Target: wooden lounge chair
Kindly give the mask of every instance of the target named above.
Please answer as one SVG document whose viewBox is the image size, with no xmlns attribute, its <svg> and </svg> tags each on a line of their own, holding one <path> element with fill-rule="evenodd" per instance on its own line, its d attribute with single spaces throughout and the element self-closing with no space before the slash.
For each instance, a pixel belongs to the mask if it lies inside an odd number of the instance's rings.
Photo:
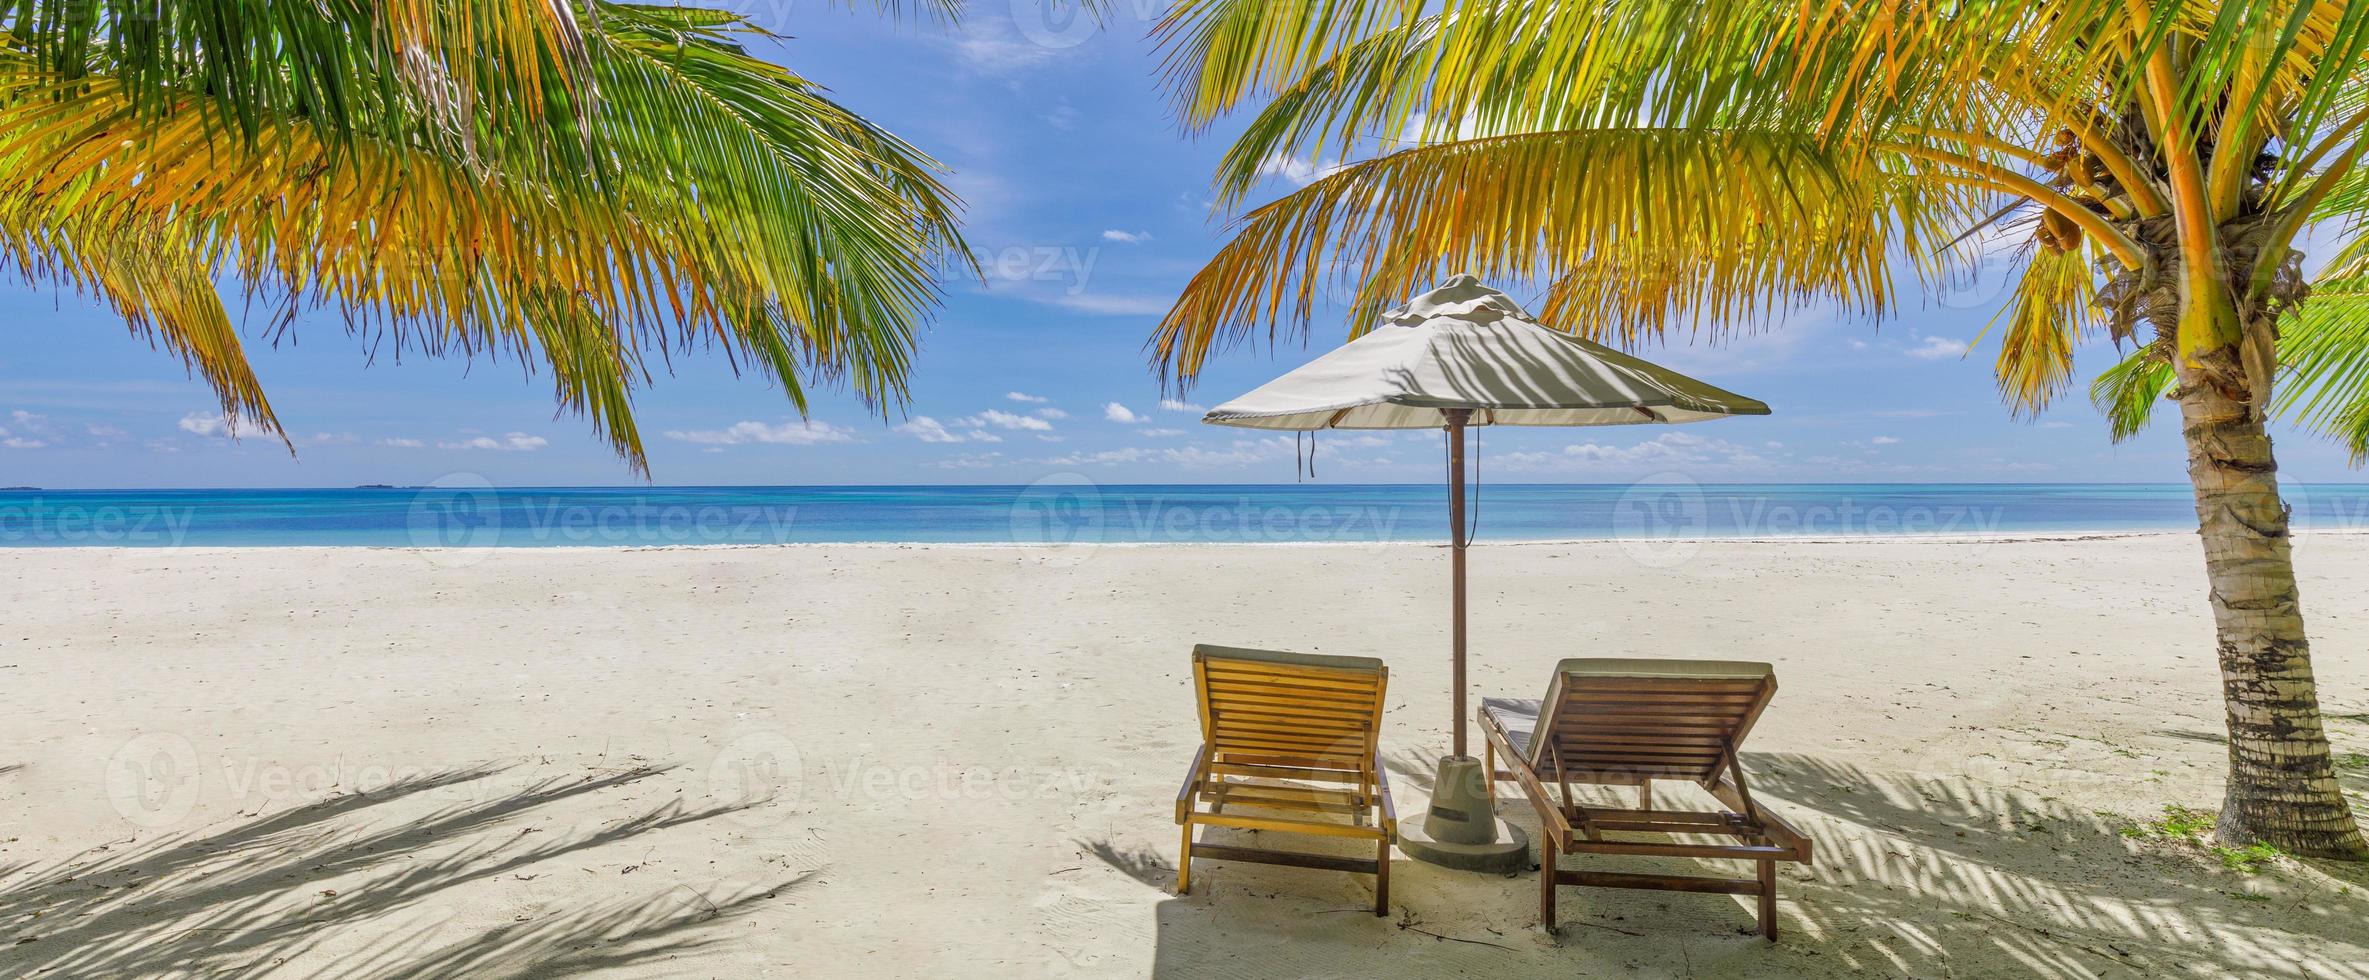
<svg viewBox="0 0 2369 980">
<path fill-rule="evenodd" d="M 1495 778 L 1517 781 L 1541 819 L 1540 923 L 1554 932 L 1556 889 L 1560 885 L 1653 889 L 1757 896 L 1760 932 L 1775 940 L 1776 861 L 1809 862 L 1810 840 L 1753 800 L 1736 752 L 1777 688 L 1768 664 L 1723 661 L 1572 659 L 1560 663 L 1543 701 L 1486 698 L 1478 714 Z M 1563 870 L 1557 856 L 1574 853 L 1753 861 L 1758 869 L 1753 879 Z M 1725 807 L 1715 811 L 1655 810 L 1651 790 L 1656 779 L 1695 783 Z M 1637 809 L 1585 805 L 1572 798 L 1572 784 L 1637 786 Z M 1693 843 L 1668 840 L 1665 835 L 1734 837 L 1733 842 Z"/>
<path fill-rule="evenodd" d="M 1387 676 L 1385 664 L 1372 658 L 1293 654 L 1202 645 L 1192 651 L 1203 741 L 1176 799 L 1176 819 L 1183 829 L 1176 891 L 1188 894 L 1194 858 L 1243 861 L 1375 875 L 1375 915 L 1387 915 L 1390 850 L 1396 834 L 1396 819 L 1377 745 Z M 1374 843 L 1375 857 L 1366 859 L 1195 842 L 1195 829 L 1204 825 L 1369 840 Z"/>
</svg>

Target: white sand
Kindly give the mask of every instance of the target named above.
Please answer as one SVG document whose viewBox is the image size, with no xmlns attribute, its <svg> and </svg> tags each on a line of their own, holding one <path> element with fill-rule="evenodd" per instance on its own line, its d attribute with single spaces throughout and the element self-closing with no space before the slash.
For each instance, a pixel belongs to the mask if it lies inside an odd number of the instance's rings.
<svg viewBox="0 0 2369 980">
<path fill-rule="evenodd" d="M 2128 840 L 2118 831 L 2170 802 L 2211 808 L 2220 789 L 2218 685 L 2192 535 L 2069 540 L 1711 542 L 1673 568 L 1641 563 L 1614 543 L 1484 546 L 1475 552 L 1474 687 L 1532 697 L 1564 655 L 1689 655 L 1773 660 L 1783 686 L 1747 758 L 1761 793 L 1817 838 L 1817 864 L 1787 878 L 1778 946 L 1744 934 L 1751 914 L 1738 898 L 1564 889 L 1560 938 L 1535 928 L 1535 877 L 1475 878 L 1399 859 L 1392 921 L 1359 913 L 1371 895 L 1365 878 L 1218 862 L 1197 866 L 1195 895 L 1173 897 L 1171 799 L 1196 739 L 1186 653 L 1194 640 L 1384 656 L 1393 668 L 1389 746 L 1402 815 L 1421 814 L 1428 760 L 1446 745 L 1444 550 L 1425 547 L 1137 547 L 1078 552 L 942 546 L 434 552 L 332 549 L 0 551 L 0 693 L 0 976 L 201 976 L 250 969 L 287 975 L 1082 976 L 2089 975 L 2369 976 L 2369 873 L 2289 862 L 2249 877 L 2188 846 Z M 2305 596 L 2339 751 L 2369 752 L 2369 536 L 2320 536 L 2300 543 Z"/>
</svg>

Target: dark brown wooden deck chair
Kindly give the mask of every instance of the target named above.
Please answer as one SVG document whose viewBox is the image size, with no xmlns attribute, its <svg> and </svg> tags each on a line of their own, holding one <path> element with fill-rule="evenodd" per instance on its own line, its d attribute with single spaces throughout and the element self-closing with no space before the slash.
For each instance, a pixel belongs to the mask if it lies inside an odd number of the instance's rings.
<svg viewBox="0 0 2369 980">
<path fill-rule="evenodd" d="M 1488 744 L 1490 772 L 1518 783 L 1541 819 L 1541 924 L 1554 932 L 1556 888 L 1560 885 L 1653 889 L 1757 896 L 1760 932 L 1775 939 L 1776 861 L 1809 862 L 1811 841 L 1754 800 L 1736 754 L 1777 688 L 1770 664 L 1726 661 L 1627 659 L 1571 659 L 1560 662 L 1543 701 L 1485 698 L 1478 719 Z M 1575 853 L 1753 861 L 1758 870 L 1752 879 L 1563 870 L 1557 856 Z M 1725 808 L 1713 811 L 1654 810 L 1651 790 L 1655 780 L 1683 781 L 1698 785 Z M 1584 805 L 1573 798 L 1573 784 L 1637 786 L 1640 805 L 1635 809 Z M 1728 837 L 1734 840 L 1702 843 L 1671 840 L 1664 835 Z"/>
<path fill-rule="evenodd" d="M 1176 799 L 1176 819 L 1183 829 L 1177 880 L 1178 894 L 1188 893 L 1194 858 L 1244 861 L 1375 875 L 1375 914 L 1387 915 L 1389 860 L 1397 823 L 1377 745 L 1387 678 L 1386 665 L 1372 658 L 1296 654 L 1200 645 L 1192 653 L 1203 741 Z M 1370 859 L 1195 842 L 1196 827 L 1223 827 L 1370 840 L 1376 850 Z"/>
</svg>

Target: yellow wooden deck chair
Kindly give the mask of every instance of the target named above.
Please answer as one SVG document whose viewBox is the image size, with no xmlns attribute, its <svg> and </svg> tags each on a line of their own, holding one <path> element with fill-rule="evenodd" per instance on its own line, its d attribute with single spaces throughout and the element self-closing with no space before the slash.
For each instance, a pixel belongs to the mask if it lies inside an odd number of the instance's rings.
<svg viewBox="0 0 2369 980">
<path fill-rule="evenodd" d="M 1183 829 L 1177 880 L 1178 894 L 1188 893 L 1194 858 L 1242 861 L 1375 875 L 1375 915 L 1387 915 L 1390 851 L 1396 835 L 1396 820 L 1377 746 L 1387 679 L 1387 666 L 1372 658 L 1296 654 L 1201 645 L 1192 652 L 1203 742 L 1176 797 L 1176 819 Z M 1371 840 L 1376 856 L 1366 859 L 1195 842 L 1196 827 L 1224 827 Z"/>
<path fill-rule="evenodd" d="M 1776 861 L 1810 862 L 1810 839 L 1754 802 L 1736 754 L 1777 688 L 1771 665 L 1748 662 L 1632 659 L 1569 659 L 1559 663 L 1544 700 L 1484 699 L 1478 719 L 1488 744 L 1490 772 L 1518 783 L 1541 819 L 1541 925 L 1553 932 L 1558 885 L 1654 889 L 1756 896 L 1760 932 L 1775 940 Z M 1655 857 L 1748 860 L 1758 867 L 1752 879 L 1561 870 L 1559 854 L 1619 854 Z M 1656 779 L 1695 783 L 1725 808 L 1714 811 L 1654 810 L 1651 787 Z M 1638 808 L 1584 806 L 1572 798 L 1572 784 L 1638 786 Z M 1669 840 L 1665 835 L 1732 837 L 1734 842 L 1696 843 Z"/>
</svg>

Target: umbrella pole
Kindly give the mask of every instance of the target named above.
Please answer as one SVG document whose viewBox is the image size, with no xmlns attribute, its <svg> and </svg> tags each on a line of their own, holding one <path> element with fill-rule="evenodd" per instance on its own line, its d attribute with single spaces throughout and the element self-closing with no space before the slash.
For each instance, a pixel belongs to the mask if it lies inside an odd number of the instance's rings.
<svg viewBox="0 0 2369 980">
<path fill-rule="evenodd" d="M 1445 409 L 1449 462 L 1452 581 L 1452 652 L 1453 754 L 1441 759 L 1424 819 L 1398 825 L 1398 847 L 1411 857 L 1447 868 L 1501 874 L 1512 873 L 1528 865 L 1528 840 L 1520 828 L 1496 818 L 1493 773 L 1485 771 L 1484 761 L 1468 754 L 1466 655 L 1467 623 L 1465 440 L 1471 409 Z"/>
<path fill-rule="evenodd" d="M 1453 755 L 1460 757 L 1468 756 L 1466 704 L 1467 610 L 1466 522 L 1465 455 L 1466 426 L 1471 413 L 1469 409 L 1446 409 L 1450 473 L 1449 482 L 1452 555 L 1452 652 Z"/>
</svg>

